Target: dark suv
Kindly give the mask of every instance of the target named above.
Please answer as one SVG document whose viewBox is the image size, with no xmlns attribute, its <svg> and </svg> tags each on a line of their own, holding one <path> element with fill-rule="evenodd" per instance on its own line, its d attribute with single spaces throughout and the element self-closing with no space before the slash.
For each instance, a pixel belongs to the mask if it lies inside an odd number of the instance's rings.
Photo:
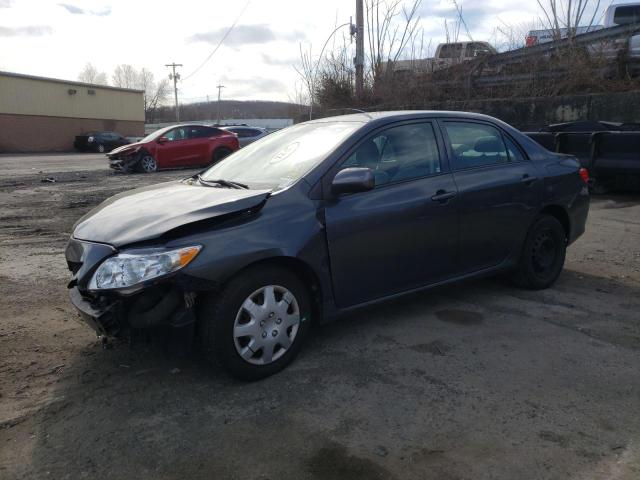
<svg viewBox="0 0 640 480">
<path fill-rule="evenodd" d="M 540 290 L 553 284 L 563 268 L 566 247 L 584 232 L 589 206 L 588 174 L 573 157 L 549 152 L 513 128 L 488 116 L 457 112 L 389 112 L 328 118 L 300 124 L 277 132 L 230 155 L 199 175 L 116 195 L 77 221 L 65 254 L 73 276 L 69 285 L 72 302 L 99 335 L 126 335 L 133 330 L 163 325 L 194 328 L 204 351 L 238 377 L 254 379 L 276 373 L 296 356 L 312 323 L 326 321 L 354 309 L 409 293 L 469 278 L 508 272 L 519 286 Z"/>
<path fill-rule="evenodd" d="M 91 151 L 103 153 L 108 152 L 115 148 L 131 143 L 127 138 L 115 132 L 107 131 L 103 132 L 89 132 L 75 137 L 74 148 L 79 151 Z"/>
</svg>

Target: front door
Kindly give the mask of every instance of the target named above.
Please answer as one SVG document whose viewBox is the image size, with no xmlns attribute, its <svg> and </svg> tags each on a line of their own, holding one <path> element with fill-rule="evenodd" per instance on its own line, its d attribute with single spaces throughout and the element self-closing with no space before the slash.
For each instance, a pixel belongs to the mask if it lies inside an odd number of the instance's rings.
<svg viewBox="0 0 640 480">
<path fill-rule="evenodd" d="M 340 167 L 364 167 L 372 169 L 376 180 L 375 188 L 369 191 L 345 195 L 327 200 L 324 207 L 331 270 L 336 301 L 340 307 L 346 307 L 438 282 L 456 273 L 457 266 L 458 230 L 456 189 L 452 176 L 443 160 L 443 147 L 431 122 L 424 121 L 390 127 L 361 141 Z"/>
<path fill-rule="evenodd" d="M 458 191 L 458 204 L 460 219 L 460 260 L 463 271 L 468 273 L 498 266 L 511 256 L 519 254 L 525 234 L 537 211 L 542 185 L 536 166 L 529 160 L 511 137 L 496 126 L 481 122 L 459 121 L 442 121 L 443 130 L 448 141 L 451 154 L 451 166 Z"/>
<path fill-rule="evenodd" d="M 177 127 L 167 132 L 164 136 L 167 141 L 157 146 L 157 160 L 162 168 L 175 168 L 184 166 L 189 164 L 189 157 L 194 155 L 189 144 L 188 127 Z"/>
</svg>

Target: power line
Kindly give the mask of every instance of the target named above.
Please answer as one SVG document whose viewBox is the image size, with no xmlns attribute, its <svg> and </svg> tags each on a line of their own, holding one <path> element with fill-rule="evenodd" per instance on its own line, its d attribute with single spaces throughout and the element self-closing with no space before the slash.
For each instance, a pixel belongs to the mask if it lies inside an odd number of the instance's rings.
<svg viewBox="0 0 640 480">
<path fill-rule="evenodd" d="M 187 80 L 197 73 L 212 57 L 222 45 L 223 43 L 236 25 L 246 10 L 251 0 L 247 0 L 243 8 L 233 23 L 229 28 L 213 50 L 205 60 L 192 72 L 183 79 L 183 81 Z"/>
</svg>

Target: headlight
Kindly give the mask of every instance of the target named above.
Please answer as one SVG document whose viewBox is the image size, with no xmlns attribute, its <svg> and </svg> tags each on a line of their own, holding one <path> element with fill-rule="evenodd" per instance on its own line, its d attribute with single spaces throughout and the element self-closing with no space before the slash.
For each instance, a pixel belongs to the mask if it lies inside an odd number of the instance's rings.
<svg viewBox="0 0 640 480">
<path fill-rule="evenodd" d="M 129 287 L 148 280 L 172 273 L 188 265 L 197 255 L 202 247 L 198 246 L 190 246 L 171 250 L 157 249 L 125 251 L 107 259 L 99 267 L 94 274 L 89 284 L 89 290 L 113 289 Z"/>
<path fill-rule="evenodd" d="M 94 137 L 93 136 L 89 136 L 87 140 L 89 142 L 87 143 L 92 143 L 94 141 Z"/>
</svg>

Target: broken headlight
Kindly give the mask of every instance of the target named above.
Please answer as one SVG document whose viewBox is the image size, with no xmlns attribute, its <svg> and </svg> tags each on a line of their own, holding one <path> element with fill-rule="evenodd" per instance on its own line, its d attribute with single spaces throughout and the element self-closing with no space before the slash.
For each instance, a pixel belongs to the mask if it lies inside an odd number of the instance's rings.
<svg viewBox="0 0 640 480">
<path fill-rule="evenodd" d="M 168 250 L 164 249 L 131 250 L 120 253 L 105 260 L 95 272 L 89 284 L 89 290 L 95 290 L 125 288 L 130 287 L 139 283 L 172 273 L 188 265 L 197 255 L 202 247 L 197 245 Z"/>
</svg>

